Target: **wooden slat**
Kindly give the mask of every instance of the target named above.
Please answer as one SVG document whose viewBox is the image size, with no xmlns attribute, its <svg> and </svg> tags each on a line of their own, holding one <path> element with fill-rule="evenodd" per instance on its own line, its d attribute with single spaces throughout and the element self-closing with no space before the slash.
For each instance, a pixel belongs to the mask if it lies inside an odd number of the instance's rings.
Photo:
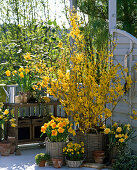
<svg viewBox="0 0 137 170">
<path fill-rule="evenodd" d="M 64 109 L 64 108 L 61 104 L 61 117 L 66 117 Z"/>
<path fill-rule="evenodd" d="M 39 116 L 40 114 L 40 108 L 41 107 L 37 106 L 35 108 L 35 116 Z"/>
<path fill-rule="evenodd" d="M 114 55 L 118 56 L 122 56 L 129 53 L 129 49 L 117 49 L 115 50 L 114 51 Z M 137 49 L 133 49 L 132 55 L 137 55 Z"/>
<path fill-rule="evenodd" d="M 130 43 L 130 39 L 126 37 L 122 37 L 124 36 L 120 37 L 116 37 L 115 39 L 115 42 L 120 44 L 124 43 L 122 44 L 126 43 L 126 44 Z"/>
<path fill-rule="evenodd" d="M 32 105 L 30 108 L 30 116 L 34 116 L 35 115 L 34 112 L 34 107 Z"/>
<path fill-rule="evenodd" d="M 57 116 L 61 116 L 60 107 L 58 104 L 57 109 Z"/>
</svg>

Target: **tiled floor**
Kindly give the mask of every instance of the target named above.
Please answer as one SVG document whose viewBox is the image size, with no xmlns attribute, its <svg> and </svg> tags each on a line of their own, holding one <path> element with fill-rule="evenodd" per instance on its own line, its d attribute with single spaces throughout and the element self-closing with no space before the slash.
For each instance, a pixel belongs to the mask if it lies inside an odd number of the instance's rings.
<svg viewBox="0 0 137 170">
<path fill-rule="evenodd" d="M 0 170 L 42 170 L 44 169 L 49 170 L 47 169 L 51 170 L 55 170 L 55 168 L 48 166 L 50 167 L 38 167 L 35 163 L 35 155 L 39 153 L 43 153 L 45 152 L 45 148 L 37 148 L 39 149 L 32 148 L 34 149 L 21 150 L 21 155 L 19 156 L 12 155 L 4 157 L 5 156 L 0 156 Z M 67 169 L 72 170 L 70 169 L 75 170 L 80 170 L 78 169 L 85 170 L 97 170 L 93 168 L 84 168 L 86 167 L 78 168 L 74 168 L 62 167 L 61 170 L 65 170 Z M 104 170 L 106 170 L 105 168 Z"/>
</svg>

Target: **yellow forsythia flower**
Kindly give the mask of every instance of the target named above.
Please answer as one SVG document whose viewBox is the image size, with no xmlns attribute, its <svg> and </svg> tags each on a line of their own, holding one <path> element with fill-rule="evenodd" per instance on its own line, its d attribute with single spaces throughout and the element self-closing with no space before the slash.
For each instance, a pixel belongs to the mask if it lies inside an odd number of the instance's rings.
<svg viewBox="0 0 137 170">
<path fill-rule="evenodd" d="M 61 42 L 59 42 L 58 45 L 59 48 L 62 48 L 63 43 Z"/>
<path fill-rule="evenodd" d="M 107 127 L 104 131 L 105 134 L 108 134 L 110 131 L 109 127 L 108 129 Z"/>
<path fill-rule="evenodd" d="M 73 130 L 72 135 L 75 136 L 76 134 L 75 130 Z"/>
<path fill-rule="evenodd" d="M 11 74 L 9 70 L 7 70 L 6 73 L 7 76 L 10 76 Z"/>
</svg>

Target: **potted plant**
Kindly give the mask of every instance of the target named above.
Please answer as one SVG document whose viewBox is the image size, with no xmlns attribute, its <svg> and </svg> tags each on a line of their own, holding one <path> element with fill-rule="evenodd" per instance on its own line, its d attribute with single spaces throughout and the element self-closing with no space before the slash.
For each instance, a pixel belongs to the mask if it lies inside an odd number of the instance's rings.
<svg viewBox="0 0 137 170">
<path fill-rule="evenodd" d="M 46 141 L 46 153 L 48 153 L 51 157 L 52 158 L 57 158 L 64 157 L 63 154 L 62 150 L 66 145 L 66 141 L 67 143 L 69 135 L 71 132 L 74 136 L 75 134 L 75 130 L 72 129 L 72 125 L 74 125 L 67 119 L 69 118 L 64 118 L 51 116 L 52 118 L 52 120 L 47 123 L 44 124 L 41 128 L 42 135 L 44 134 L 48 135 L 47 136 L 45 143 Z"/>
<path fill-rule="evenodd" d="M 13 82 L 17 84 L 21 91 L 19 92 L 19 96 L 16 96 L 15 98 L 15 102 L 18 103 L 27 103 L 30 97 L 31 97 L 31 92 L 32 94 L 33 89 L 32 87 L 35 80 L 35 73 L 31 71 L 30 67 L 29 66 L 31 62 L 32 57 L 31 59 L 30 53 L 27 53 L 24 57 L 26 61 L 26 66 L 22 67 L 21 67 L 18 69 L 11 72 L 12 71 L 8 70 L 7 69 L 6 74 L 10 82 L 12 81 Z"/>
<path fill-rule="evenodd" d="M 41 167 L 45 167 L 45 164 L 48 160 L 49 162 L 50 156 L 49 155 L 44 153 L 39 153 L 41 154 L 37 154 L 35 157 L 35 160 L 36 164 L 40 166 Z"/>
<path fill-rule="evenodd" d="M 65 148 L 63 148 L 63 152 L 66 158 L 66 163 L 68 166 L 68 167 L 72 168 L 76 168 L 81 167 L 79 166 L 83 163 L 84 157 L 84 144 L 82 141 L 81 144 L 75 143 L 73 144 L 71 141 L 70 144 L 69 142 Z"/>
<path fill-rule="evenodd" d="M 3 111 L 4 110 L 0 109 L 0 138 L 1 136 L 0 141 L 0 151 L 2 156 L 8 156 L 10 154 L 12 143 L 6 140 L 6 135 L 4 134 L 5 130 L 4 128 L 5 126 L 4 127 L 5 123 L 7 123 L 9 120 L 10 122 L 12 127 L 15 127 L 16 126 L 15 121 L 15 119 L 13 118 L 11 119 L 9 115 L 9 110 L 7 110 L 7 109 Z"/>
<path fill-rule="evenodd" d="M 128 141 L 133 138 L 135 137 L 133 136 L 134 130 L 133 132 L 132 128 L 130 124 L 126 124 L 114 122 L 112 122 L 112 125 L 108 125 L 105 129 L 104 132 L 108 137 L 109 141 L 108 146 L 108 150 L 110 153 L 110 160 L 111 162 L 115 161 L 115 159 L 119 156 L 124 156 L 125 154 L 125 149 L 130 147 L 126 147 L 128 146 Z"/>
</svg>

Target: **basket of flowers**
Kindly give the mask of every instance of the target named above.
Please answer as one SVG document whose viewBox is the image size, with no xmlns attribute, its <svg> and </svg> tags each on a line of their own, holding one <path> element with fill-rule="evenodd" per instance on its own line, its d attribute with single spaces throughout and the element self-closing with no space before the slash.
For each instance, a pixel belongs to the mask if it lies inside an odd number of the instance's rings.
<svg viewBox="0 0 137 170">
<path fill-rule="evenodd" d="M 45 140 L 46 146 L 46 153 L 48 153 L 49 154 L 51 158 L 58 158 L 63 157 L 64 160 L 63 150 L 62 152 L 63 149 L 66 145 L 66 143 L 69 139 L 69 134 L 73 134 L 74 137 L 75 133 L 75 130 L 72 129 L 72 125 L 74 125 L 68 120 L 70 119 L 66 118 L 56 117 L 52 116 L 52 120 L 47 123 L 44 124 L 41 128 L 42 135 L 44 134 L 48 135 L 47 136 Z"/>
<path fill-rule="evenodd" d="M 83 162 L 84 158 L 84 144 L 82 141 L 81 144 L 75 143 L 73 144 L 71 141 L 70 144 L 69 142 L 65 148 L 63 148 L 63 152 L 66 158 L 66 163 L 68 167 L 72 168 L 76 168 L 80 167 Z"/>
</svg>

